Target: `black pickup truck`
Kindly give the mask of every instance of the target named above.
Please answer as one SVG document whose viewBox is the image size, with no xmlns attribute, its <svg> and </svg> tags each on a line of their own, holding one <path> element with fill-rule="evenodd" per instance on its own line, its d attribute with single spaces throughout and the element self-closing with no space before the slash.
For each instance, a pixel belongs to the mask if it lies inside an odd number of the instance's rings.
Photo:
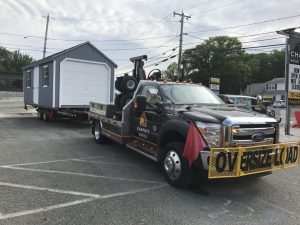
<svg viewBox="0 0 300 225">
<path fill-rule="evenodd" d="M 125 145 L 129 148 L 163 165 L 166 178 L 170 184 L 180 188 L 189 185 L 192 169 L 203 171 L 211 178 L 236 177 L 256 173 L 263 173 L 290 165 L 298 164 L 298 158 L 299 144 L 288 145 L 279 143 L 279 125 L 275 118 L 245 109 L 239 109 L 231 105 L 227 105 L 216 95 L 205 86 L 198 84 L 158 81 L 151 81 L 144 80 L 140 81 L 132 99 L 124 107 L 120 113 L 114 105 L 107 105 L 90 102 L 90 117 L 92 121 L 92 133 L 96 142 L 100 144 L 112 140 Z M 196 160 L 190 166 L 183 153 L 191 121 L 199 130 L 207 145 L 200 152 Z M 291 151 L 293 155 L 288 156 Z"/>
</svg>

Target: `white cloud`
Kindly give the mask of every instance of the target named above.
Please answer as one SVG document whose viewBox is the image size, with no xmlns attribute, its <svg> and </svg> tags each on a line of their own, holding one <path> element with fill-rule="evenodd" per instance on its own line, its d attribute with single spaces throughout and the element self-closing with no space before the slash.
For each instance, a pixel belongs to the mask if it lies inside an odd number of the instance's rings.
<svg viewBox="0 0 300 225">
<path fill-rule="evenodd" d="M 283 1 L 279 0 L 268 1 L 252 0 L 217 0 L 213 1 L 201 0 L 196 2 L 192 0 L 120 0 L 108 1 L 91 0 L 87 1 L 77 0 L 33 0 L 29 1 L 15 0 L 1 0 L 0 19 L 1 33 L 5 33 L 43 36 L 45 31 L 45 16 L 48 12 L 56 20 L 51 20 L 51 25 L 49 29 L 49 38 L 89 40 L 117 63 L 120 68 L 130 64 L 129 57 L 149 53 L 149 57 L 161 54 L 173 47 L 162 47 L 154 50 L 153 47 L 162 45 L 173 46 L 178 45 L 178 38 L 166 43 L 171 37 L 141 41 L 117 42 L 95 42 L 95 40 L 124 39 L 134 39 L 173 35 L 178 34 L 180 27 L 178 22 L 165 22 L 169 21 L 179 21 L 178 17 L 173 18 L 172 14 L 173 10 L 188 9 L 184 12 L 193 16 L 185 25 L 184 32 L 191 32 L 232 26 L 294 15 L 298 14 L 300 4 L 298 0 Z M 201 38 L 217 35 L 225 35 L 238 36 L 277 30 L 290 27 L 299 26 L 299 17 L 295 18 L 233 29 L 195 33 L 194 35 Z M 25 49 L 33 48 L 38 51 L 21 50 L 37 59 L 42 57 L 43 38 L 27 38 L 0 34 L 0 45 L 7 47 Z M 73 46 L 81 42 L 73 42 L 48 40 L 48 51 L 53 52 Z M 283 39 L 245 44 L 245 46 L 256 46 L 275 43 L 284 43 Z M 274 33 L 269 35 L 244 38 L 240 40 L 245 41 L 278 36 Z M 110 51 L 104 49 L 148 48 L 129 51 Z M 184 35 L 184 43 L 198 42 L 198 40 Z M 160 64 L 160 68 L 166 67 L 171 61 Z M 22 47 L 13 45 L 24 45 L 33 47 Z M 194 45 L 187 45 L 184 47 L 191 47 Z"/>
</svg>

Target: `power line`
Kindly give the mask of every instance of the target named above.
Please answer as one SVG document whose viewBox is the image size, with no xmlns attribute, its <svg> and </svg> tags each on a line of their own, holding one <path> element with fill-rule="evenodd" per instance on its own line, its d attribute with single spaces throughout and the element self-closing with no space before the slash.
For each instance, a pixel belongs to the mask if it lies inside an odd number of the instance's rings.
<svg viewBox="0 0 300 225">
<path fill-rule="evenodd" d="M 229 6 L 238 4 L 243 2 L 247 0 L 239 0 L 234 2 L 233 2 L 222 6 L 213 8 L 203 11 L 200 11 L 202 12 L 191 14 L 194 15 L 203 14 L 208 12 L 213 11 L 224 8 Z"/>
<path fill-rule="evenodd" d="M 214 3 L 219 1 L 221 0 L 216 0 L 212 1 L 214 0 L 208 0 L 210 1 L 206 1 L 199 3 L 191 5 L 189 7 L 182 9 L 178 9 L 174 11 L 180 11 L 178 10 L 184 11 L 189 10 L 193 10 L 203 6 L 206 5 Z"/>
<path fill-rule="evenodd" d="M 98 40 L 91 40 L 89 41 L 96 42 L 120 42 L 133 41 L 137 41 L 141 40 L 142 41 L 147 40 L 164 39 L 162 38 L 173 37 L 177 35 L 167 35 L 165 36 L 157 36 L 146 38 L 127 39 L 116 39 Z M 0 32 L 0 35 L 17 36 L 25 38 L 35 38 L 44 39 L 44 37 L 42 36 L 30 35 L 24 34 L 8 33 L 4 32 Z M 79 42 L 83 42 L 88 40 L 82 39 L 70 39 L 52 38 L 48 38 L 49 40 L 62 41 Z"/>
<path fill-rule="evenodd" d="M 271 22 L 284 20 L 286 19 L 295 18 L 300 16 L 300 14 L 296 15 L 290 16 L 278 18 L 267 20 L 245 24 L 233 26 L 228 27 L 218 28 L 203 30 L 199 31 L 189 32 L 186 34 L 197 33 L 208 32 L 222 30 L 238 28 L 248 26 L 260 24 Z"/>
</svg>

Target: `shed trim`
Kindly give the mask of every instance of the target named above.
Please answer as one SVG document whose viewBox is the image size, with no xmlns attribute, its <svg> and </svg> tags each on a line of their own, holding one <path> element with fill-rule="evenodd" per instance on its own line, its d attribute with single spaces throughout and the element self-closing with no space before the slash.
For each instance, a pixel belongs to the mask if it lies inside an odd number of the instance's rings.
<svg viewBox="0 0 300 225">
<path fill-rule="evenodd" d="M 53 63 L 53 95 L 52 100 L 53 98 L 53 105 L 52 103 L 54 109 L 55 107 L 55 96 L 56 90 L 55 92 L 56 88 L 55 90 L 56 86 L 56 82 L 55 84 L 56 80 L 56 60 L 54 60 Z"/>
<path fill-rule="evenodd" d="M 64 50 L 48 56 L 45 58 L 39 60 L 23 67 L 21 68 L 24 70 L 31 67 L 52 61 L 53 61 L 58 57 L 61 55 L 71 51 L 77 48 L 81 47 L 85 45 L 89 45 L 90 46 L 97 52 L 110 62 L 116 68 L 117 68 L 117 64 L 116 64 L 108 57 L 92 44 L 88 41 L 85 42 L 80 44 Z"/>
</svg>

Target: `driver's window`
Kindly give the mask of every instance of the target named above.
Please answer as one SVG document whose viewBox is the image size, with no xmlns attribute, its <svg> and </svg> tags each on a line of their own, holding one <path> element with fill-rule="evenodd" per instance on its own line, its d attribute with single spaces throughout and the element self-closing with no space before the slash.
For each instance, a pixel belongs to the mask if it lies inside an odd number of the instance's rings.
<svg viewBox="0 0 300 225">
<path fill-rule="evenodd" d="M 158 91 L 158 88 L 152 85 L 147 85 L 149 86 L 145 86 L 142 91 L 141 95 L 145 96 L 146 98 L 146 102 L 149 104 L 154 104 L 159 101 L 160 101 L 161 98 Z"/>
</svg>

